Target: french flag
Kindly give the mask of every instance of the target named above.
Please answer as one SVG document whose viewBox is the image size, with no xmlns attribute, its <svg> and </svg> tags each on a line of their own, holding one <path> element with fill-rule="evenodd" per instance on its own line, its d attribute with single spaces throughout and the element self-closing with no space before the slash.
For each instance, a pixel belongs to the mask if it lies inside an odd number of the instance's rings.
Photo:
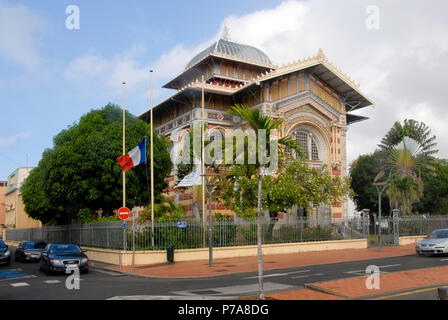
<svg viewBox="0 0 448 320">
<path fill-rule="evenodd" d="M 123 171 L 127 171 L 136 166 L 142 163 L 146 163 L 146 136 L 138 145 L 129 152 L 126 154 L 117 158 L 117 163 L 121 166 Z"/>
</svg>

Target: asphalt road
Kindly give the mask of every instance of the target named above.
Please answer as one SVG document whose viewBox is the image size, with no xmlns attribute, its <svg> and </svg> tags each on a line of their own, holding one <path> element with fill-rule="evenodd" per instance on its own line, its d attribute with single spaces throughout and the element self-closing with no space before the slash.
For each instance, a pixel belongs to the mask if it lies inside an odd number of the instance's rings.
<svg viewBox="0 0 448 320">
<path fill-rule="evenodd" d="M 41 300 L 64 299 L 115 299 L 119 300 L 134 299 L 190 299 L 236 297 L 255 295 L 257 290 L 257 273 L 253 272 L 241 274 L 198 279 L 173 279 L 147 278 L 123 275 L 91 268 L 89 273 L 81 275 L 80 289 L 69 290 L 66 286 L 67 275 L 63 274 L 47 276 L 39 270 L 39 263 L 23 263 L 14 261 L 14 256 L 9 267 L 0 266 L 0 299 L 37 299 Z M 370 265 L 377 265 L 383 273 L 448 265 L 448 257 L 420 257 L 416 255 L 408 256 L 321 265 L 266 271 L 264 277 L 265 288 L 266 292 L 271 292 L 303 288 L 305 284 L 364 275 L 366 267 Z M 435 295 L 430 291 L 392 297 L 386 297 L 383 299 L 422 299 L 435 300 Z"/>
</svg>

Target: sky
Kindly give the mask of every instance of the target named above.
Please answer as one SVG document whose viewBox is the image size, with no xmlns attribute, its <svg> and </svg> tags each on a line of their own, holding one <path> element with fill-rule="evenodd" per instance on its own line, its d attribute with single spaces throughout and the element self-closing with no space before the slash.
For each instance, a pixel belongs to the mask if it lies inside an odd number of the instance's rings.
<svg viewBox="0 0 448 320">
<path fill-rule="evenodd" d="M 444 14 L 448 11 L 448 1 L 431 0 L 431 6 L 423 1 L 371 0 L 332 0 L 274 1 L 270 0 L 220 1 L 124 1 L 54 0 L 26 1 L 0 0 L 0 180 L 6 179 L 17 167 L 37 165 L 45 149 L 53 147 L 53 137 L 91 110 L 103 107 L 109 102 L 122 105 L 122 81 L 127 82 L 126 107 L 132 113 L 137 116 L 149 108 L 149 70 L 154 69 L 154 104 L 175 92 L 160 87 L 180 73 L 191 58 L 221 36 L 224 25 L 229 28 L 231 40 L 255 46 L 264 52 L 278 65 L 315 55 L 321 47 L 328 59 L 360 85 L 360 90 L 376 104 L 356 112 L 371 119 L 350 125 L 347 136 L 348 164 L 362 154 L 373 152 L 381 139 L 396 121 L 412 118 L 426 123 L 437 137 L 440 158 L 448 158 L 448 139 L 446 99 L 447 92 L 445 76 L 448 72 L 448 23 Z M 71 4 L 79 7 L 79 29 L 68 29 L 65 22 L 70 15 L 66 10 Z"/>
</svg>

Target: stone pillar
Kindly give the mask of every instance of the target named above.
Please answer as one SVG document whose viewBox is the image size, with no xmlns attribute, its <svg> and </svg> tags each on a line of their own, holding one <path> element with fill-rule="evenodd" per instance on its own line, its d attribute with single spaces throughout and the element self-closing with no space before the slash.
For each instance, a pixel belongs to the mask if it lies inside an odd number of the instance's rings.
<svg viewBox="0 0 448 320">
<path fill-rule="evenodd" d="M 343 125 L 340 129 L 340 148 L 341 152 L 340 156 L 341 162 L 341 177 L 346 177 L 347 175 L 347 158 L 346 141 L 346 137 L 348 128 L 345 124 L 345 117 L 344 115 L 342 120 L 344 127 Z M 342 204 L 342 218 L 344 219 L 348 214 L 348 200 L 345 200 Z"/>
</svg>

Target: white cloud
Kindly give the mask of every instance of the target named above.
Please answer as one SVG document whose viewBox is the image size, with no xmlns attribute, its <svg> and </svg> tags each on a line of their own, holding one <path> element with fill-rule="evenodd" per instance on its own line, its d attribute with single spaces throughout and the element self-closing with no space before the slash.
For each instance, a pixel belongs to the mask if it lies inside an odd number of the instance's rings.
<svg viewBox="0 0 448 320">
<path fill-rule="evenodd" d="M 447 11 L 448 5 L 445 1 L 432 1 L 431 6 L 419 1 L 407 1 L 405 6 L 398 6 L 398 1 L 362 1 L 356 0 L 336 1 L 310 0 L 308 1 L 285 1 L 271 10 L 260 10 L 243 16 L 231 16 L 222 21 L 229 27 L 232 40 L 253 45 L 265 51 L 274 63 L 281 64 L 313 55 L 322 47 L 330 60 L 357 82 L 361 82 L 361 90 L 376 103 L 376 107 L 361 110 L 357 113 L 371 117 L 371 119 L 351 126 L 348 132 L 348 158 L 349 162 L 362 153 L 372 152 L 394 121 L 402 121 L 406 118 L 414 118 L 425 122 L 437 136 L 441 157 L 448 157 L 448 150 L 442 148 L 448 144 L 447 128 L 443 125 L 446 121 L 444 87 L 446 82 L 444 77 L 448 69 L 448 39 L 446 18 L 443 13 Z M 380 30 L 370 30 L 365 27 L 366 9 L 370 5 L 376 5 L 380 10 Z"/>
<path fill-rule="evenodd" d="M 45 24 L 42 18 L 36 14 L 32 12 L 26 7 L 22 5 L 10 4 L 0 1 L 0 55 L 5 59 L 27 69 L 35 69 L 42 61 L 38 50 L 40 43 L 35 35 L 43 30 Z"/>
<path fill-rule="evenodd" d="M 138 85 L 147 80 L 149 69 L 138 61 L 147 50 L 141 45 L 135 45 L 124 53 L 116 55 L 112 57 L 105 57 L 98 53 L 93 49 L 69 63 L 63 74 L 66 79 L 75 83 L 90 86 L 93 82 L 97 85 L 103 85 L 109 88 L 115 88 L 125 81 L 128 88 L 134 88 Z"/>
<path fill-rule="evenodd" d="M 7 147 L 12 145 L 16 143 L 20 140 L 24 138 L 28 137 L 31 135 L 31 131 L 28 130 L 23 132 L 6 137 L 2 138 L 0 138 L 0 147 Z"/>
<path fill-rule="evenodd" d="M 394 121 L 402 121 L 406 118 L 414 118 L 425 122 L 437 135 L 441 157 L 448 157 L 448 151 L 442 147 L 448 144 L 448 135 L 443 123 L 447 120 L 445 114 L 445 75 L 448 71 L 448 42 L 446 16 L 448 3 L 441 0 L 432 2 L 431 6 L 418 0 L 406 2 L 406 7 L 398 5 L 398 1 L 364 0 L 326 1 L 322 0 L 290 1 L 283 2 L 271 9 L 260 10 L 239 16 L 233 15 L 222 20 L 221 30 L 225 23 L 229 28 L 231 40 L 255 46 L 266 52 L 274 63 L 281 64 L 313 55 L 322 47 L 329 60 L 362 85 L 362 90 L 377 106 L 359 110 L 358 114 L 366 115 L 372 119 L 350 126 L 348 133 L 348 163 L 362 153 L 372 152 Z M 66 78 L 76 82 L 100 82 L 115 88 L 125 77 L 129 86 L 142 89 L 143 95 L 147 96 L 148 67 L 138 62 L 144 59 L 145 48 L 137 46 L 124 53 L 108 59 L 92 50 L 72 62 L 65 72 Z M 150 64 L 154 71 L 154 98 L 156 103 L 172 92 L 159 88 L 167 81 L 179 74 L 190 59 L 217 39 L 220 31 L 215 36 L 197 45 L 179 43 Z M 365 27 L 367 16 L 366 7 L 375 4 L 380 10 L 380 30 L 370 30 Z"/>
</svg>

